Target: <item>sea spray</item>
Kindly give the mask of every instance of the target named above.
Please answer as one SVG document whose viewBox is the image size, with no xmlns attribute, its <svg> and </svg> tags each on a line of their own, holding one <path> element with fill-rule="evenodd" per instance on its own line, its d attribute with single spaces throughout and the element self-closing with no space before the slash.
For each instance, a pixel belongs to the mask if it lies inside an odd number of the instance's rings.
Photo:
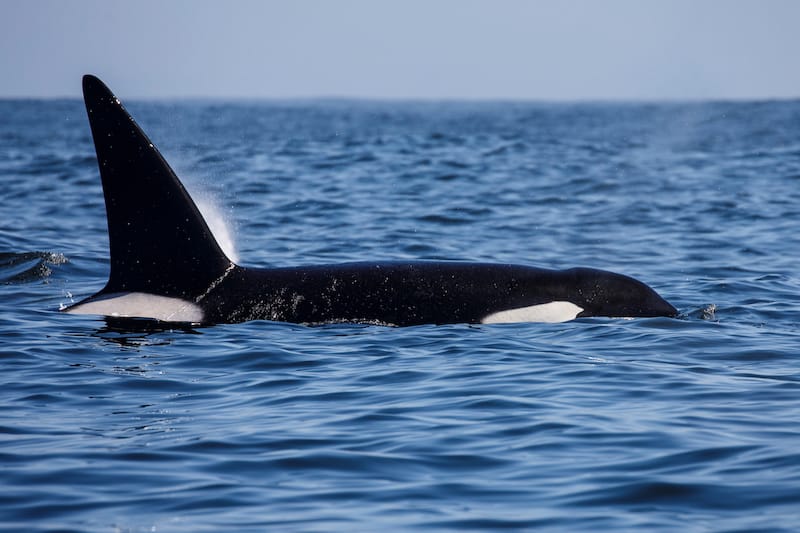
<svg viewBox="0 0 800 533">
<path fill-rule="evenodd" d="M 238 255 L 234 237 L 233 222 L 230 216 L 226 216 L 226 212 L 220 205 L 219 198 L 209 191 L 201 186 L 194 184 L 186 186 L 191 189 L 190 193 L 202 215 L 213 234 L 217 242 L 229 259 L 234 262 L 238 262 Z"/>
</svg>

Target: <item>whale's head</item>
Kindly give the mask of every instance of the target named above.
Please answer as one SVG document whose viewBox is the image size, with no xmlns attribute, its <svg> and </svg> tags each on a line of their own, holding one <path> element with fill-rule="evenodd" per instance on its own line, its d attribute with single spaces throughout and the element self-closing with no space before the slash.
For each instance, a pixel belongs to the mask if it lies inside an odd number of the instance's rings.
<svg viewBox="0 0 800 533">
<path fill-rule="evenodd" d="M 595 316 L 610 317 L 674 317 L 678 315 L 678 310 L 644 283 L 627 276 L 605 271 L 583 268 L 576 268 L 565 271 L 570 284 L 578 290 L 575 296 L 579 301 L 573 302 L 583 309 L 577 317 L 591 317 Z"/>
</svg>

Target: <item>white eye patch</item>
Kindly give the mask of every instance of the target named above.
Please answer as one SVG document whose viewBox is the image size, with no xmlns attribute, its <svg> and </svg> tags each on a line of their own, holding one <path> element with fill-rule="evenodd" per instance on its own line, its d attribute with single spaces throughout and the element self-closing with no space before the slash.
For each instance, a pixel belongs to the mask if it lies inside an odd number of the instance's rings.
<svg viewBox="0 0 800 533">
<path fill-rule="evenodd" d="M 583 311 L 582 308 L 570 302 L 562 301 L 556 301 L 547 303 L 500 311 L 488 315 L 480 321 L 484 324 L 534 322 L 552 323 L 563 322 L 575 319 L 579 313 Z"/>
</svg>

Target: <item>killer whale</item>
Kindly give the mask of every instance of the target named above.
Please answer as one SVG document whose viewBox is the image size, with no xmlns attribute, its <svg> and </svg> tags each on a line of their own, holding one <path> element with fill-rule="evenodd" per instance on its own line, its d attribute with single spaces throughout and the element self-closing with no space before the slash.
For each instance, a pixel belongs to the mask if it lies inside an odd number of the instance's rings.
<svg viewBox="0 0 800 533">
<path fill-rule="evenodd" d="M 106 209 L 110 250 L 110 274 L 103 290 L 67 308 L 66 312 L 203 324 L 234 323 L 261 319 L 305 324 L 360 323 L 400 326 L 453 323 L 558 322 L 583 317 L 632 317 L 677 316 L 677 310 L 645 283 L 620 274 L 585 267 L 559 271 L 520 265 L 452 262 L 366 262 L 265 269 L 243 267 L 231 261 L 221 249 L 198 208 L 168 163 L 107 86 L 93 75 L 83 76 L 83 94 L 98 161 Z"/>
</svg>

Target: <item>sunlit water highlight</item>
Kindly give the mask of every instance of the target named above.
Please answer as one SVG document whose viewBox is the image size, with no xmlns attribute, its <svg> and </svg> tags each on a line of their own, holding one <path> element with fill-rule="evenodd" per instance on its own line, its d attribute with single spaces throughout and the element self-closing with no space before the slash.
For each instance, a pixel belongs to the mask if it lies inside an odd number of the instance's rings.
<svg viewBox="0 0 800 533">
<path fill-rule="evenodd" d="M 146 321 L 124 322 L 58 313 L 59 306 L 92 294 L 105 284 L 108 262 L 104 205 L 89 130 L 80 101 L 0 101 L 0 211 L 0 333 L 2 340 L 0 528 L 11 531 L 300 531 L 483 530 L 794 531 L 800 521 L 800 378 L 799 367 L 800 103 L 574 105 L 348 102 L 226 103 L 125 103 L 191 189 L 207 189 L 224 218 L 234 219 L 239 258 L 243 264 L 279 266 L 370 259 L 451 259 L 524 263 L 553 268 L 588 266 L 630 274 L 653 286 L 682 311 L 681 319 L 588 319 L 565 323 L 395 328 L 349 325 L 314 327 L 262 322 L 187 330 L 164 329 Z"/>
</svg>

